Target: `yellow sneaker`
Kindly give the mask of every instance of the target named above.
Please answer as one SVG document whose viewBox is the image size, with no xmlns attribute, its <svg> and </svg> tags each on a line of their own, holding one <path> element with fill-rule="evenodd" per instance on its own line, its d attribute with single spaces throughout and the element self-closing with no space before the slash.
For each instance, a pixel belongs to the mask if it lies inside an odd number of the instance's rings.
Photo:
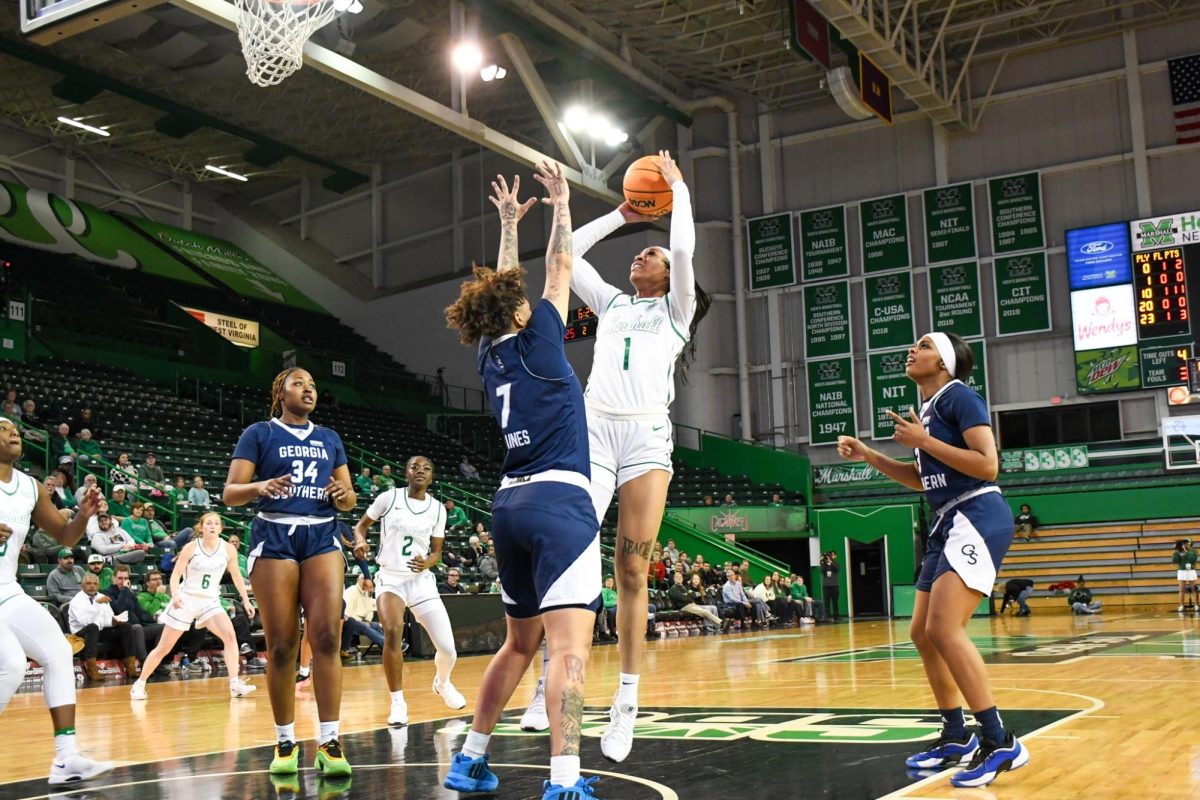
<svg viewBox="0 0 1200 800">
<path fill-rule="evenodd" d="M 326 742 L 319 747 L 314 763 L 314 768 L 326 778 L 340 778 L 350 776 L 351 768 L 341 749 L 340 744 L 336 738 Z"/>
<path fill-rule="evenodd" d="M 274 756 L 269 769 L 270 774 L 298 774 L 299 746 L 291 740 L 277 743 Z"/>
</svg>

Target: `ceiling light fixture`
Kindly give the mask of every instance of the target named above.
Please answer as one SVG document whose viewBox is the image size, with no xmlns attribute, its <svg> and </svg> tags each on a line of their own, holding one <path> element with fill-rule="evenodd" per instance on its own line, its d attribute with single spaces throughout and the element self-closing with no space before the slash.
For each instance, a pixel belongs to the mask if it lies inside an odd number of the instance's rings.
<svg viewBox="0 0 1200 800">
<path fill-rule="evenodd" d="M 68 118 L 64 116 L 58 116 L 57 121 L 64 124 L 72 126 L 103 137 L 109 137 L 111 134 L 105 129 L 89 125 L 77 119 Z"/>
<path fill-rule="evenodd" d="M 483 54 L 477 43 L 470 41 L 463 41 L 456 45 L 451 52 L 451 59 L 455 69 L 462 73 L 467 74 L 473 73 L 480 69 L 483 59 Z"/>
<path fill-rule="evenodd" d="M 241 175 L 218 166 L 210 165 L 206 165 L 205 170 L 213 172 L 217 174 L 243 182 L 247 182 L 249 180 L 247 176 Z"/>
<path fill-rule="evenodd" d="M 480 79 L 484 82 L 490 82 L 494 80 L 501 80 L 505 78 L 507 73 L 505 69 L 495 64 L 491 64 L 480 69 Z"/>
</svg>

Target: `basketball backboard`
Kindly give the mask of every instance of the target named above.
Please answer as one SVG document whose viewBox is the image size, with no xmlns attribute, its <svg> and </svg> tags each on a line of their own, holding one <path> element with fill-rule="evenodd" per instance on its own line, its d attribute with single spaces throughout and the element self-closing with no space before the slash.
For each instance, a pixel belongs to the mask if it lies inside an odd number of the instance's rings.
<svg viewBox="0 0 1200 800">
<path fill-rule="evenodd" d="M 1161 428 L 1165 467 L 1170 470 L 1200 468 L 1200 415 L 1187 415 L 1166 417 L 1161 420 Z"/>
<path fill-rule="evenodd" d="M 164 0 L 19 0 L 21 11 L 21 31 L 33 42 L 44 45 L 67 38 L 134 13 L 140 12 L 159 5 Z"/>
</svg>

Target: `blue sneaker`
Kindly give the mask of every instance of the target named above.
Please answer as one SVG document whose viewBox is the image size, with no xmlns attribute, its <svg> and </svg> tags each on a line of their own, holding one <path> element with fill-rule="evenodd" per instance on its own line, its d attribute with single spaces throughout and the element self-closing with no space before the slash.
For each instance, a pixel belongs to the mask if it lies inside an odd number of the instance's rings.
<svg viewBox="0 0 1200 800">
<path fill-rule="evenodd" d="M 499 784 L 497 776 L 491 772 L 488 766 L 488 758 L 486 754 L 478 758 L 472 759 L 459 752 L 454 755 L 444 783 L 445 788 L 461 792 L 472 793 L 488 793 L 495 792 Z"/>
<path fill-rule="evenodd" d="M 544 792 L 542 800 L 585 800 L 596 796 L 592 787 L 599 779 L 599 775 L 588 778 L 581 777 L 574 785 L 568 787 L 551 784 L 548 780 L 544 782 Z"/>
<path fill-rule="evenodd" d="M 1001 772 L 1015 770 L 1027 764 L 1029 760 L 1029 753 L 1011 731 L 1007 731 L 1004 743 L 996 743 L 982 736 L 979 747 L 968 766 L 951 777 L 952 784 L 957 787 L 981 787 L 990 784 Z"/>
<path fill-rule="evenodd" d="M 923 751 L 906 758 L 906 766 L 913 769 L 932 769 L 964 763 L 970 760 L 979 747 L 979 742 L 974 733 L 969 731 L 965 737 L 959 738 L 946 737 L 944 729 L 932 746 Z"/>
</svg>

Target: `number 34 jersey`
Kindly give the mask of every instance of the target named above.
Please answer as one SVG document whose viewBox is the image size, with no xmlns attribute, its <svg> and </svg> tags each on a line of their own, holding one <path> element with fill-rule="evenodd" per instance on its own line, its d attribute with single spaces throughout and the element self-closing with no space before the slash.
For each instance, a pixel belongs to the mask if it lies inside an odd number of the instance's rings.
<svg viewBox="0 0 1200 800">
<path fill-rule="evenodd" d="M 256 508 L 263 512 L 316 517 L 334 517 L 335 509 L 324 493 L 334 471 L 347 463 L 343 444 L 337 433 L 328 428 L 310 423 L 300 427 L 285 424 L 278 417 L 267 421 L 254 423 L 243 432 L 233 454 L 233 459 L 243 459 L 255 463 L 256 480 L 268 480 L 288 475 L 291 479 L 290 492 L 283 498 L 260 497 Z"/>
<path fill-rule="evenodd" d="M 381 521 L 381 539 L 376 560 L 382 568 L 392 572 L 412 573 L 407 563 L 413 558 L 424 558 L 429 555 L 432 538 L 445 538 L 446 512 L 444 506 L 432 495 L 427 493 L 424 501 L 409 497 L 407 487 L 391 488 L 377 496 L 365 513 L 372 519 Z"/>
</svg>

